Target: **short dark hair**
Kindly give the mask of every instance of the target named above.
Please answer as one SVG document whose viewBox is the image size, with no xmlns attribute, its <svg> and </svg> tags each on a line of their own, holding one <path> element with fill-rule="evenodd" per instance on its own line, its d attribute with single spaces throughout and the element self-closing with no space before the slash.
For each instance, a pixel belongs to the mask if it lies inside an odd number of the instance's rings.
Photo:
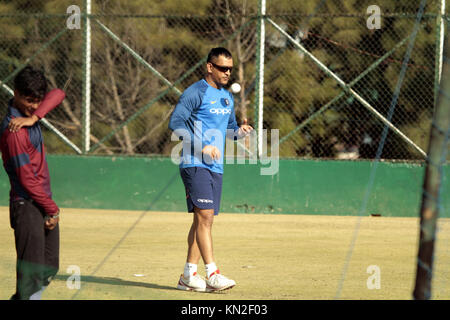
<svg viewBox="0 0 450 320">
<path fill-rule="evenodd" d="M 226 57 L 227 58 L 232 58 L 230 51 L 225 48 L 221 47 L 212 48 L 208 55 L 207 62 L 211 62 L 217 58 L 222 55 Z"/>
<path fill-rule="evenodd" d="M 47 80 L 45 77 L 43 72 L 34 68 L 30 66 L 26 66 L 25 68 L 18 73 L 14 80 L 14 88 L 21 94 L 25 96 L 40 99 L 44 97 L 47 92 Z"/>
</svg>

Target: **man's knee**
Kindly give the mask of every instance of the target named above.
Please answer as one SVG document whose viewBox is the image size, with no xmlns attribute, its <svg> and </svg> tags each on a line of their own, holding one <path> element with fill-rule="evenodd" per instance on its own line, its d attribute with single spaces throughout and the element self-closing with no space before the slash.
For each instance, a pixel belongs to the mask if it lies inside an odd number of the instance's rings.
<svg viewBox="0 0 450 320">
<path fill-rule="evenodd" d="M 211 227 L 213 223 L 214 217 L 214 209 L 200 209 L 196 207 L 194 209 L 195 218 L 195 222 L 194 222 L 197 226 L 201 225 L 202 226 L 206 226 Z"/>
</svg>

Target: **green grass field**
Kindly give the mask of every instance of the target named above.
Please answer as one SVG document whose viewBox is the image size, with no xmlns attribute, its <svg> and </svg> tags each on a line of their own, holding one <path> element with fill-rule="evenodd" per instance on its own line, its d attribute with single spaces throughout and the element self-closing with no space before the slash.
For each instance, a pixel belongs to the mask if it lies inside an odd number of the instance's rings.
<svg viewBox="0 0 450 320">
<path fill-rule="evenodd" d="M 285 300 L 324 299 L 335 299 L 340 287 L 338 299 L 411 299 L 415 278 L 419 219 L 413 218 L 292 215 L 241 214 L 222 213 L 215 219 L 213 230 L 215 258 L 222 273 L 236 280 L 238 286 L 222 293 L 195 293 L 176 290 L 176 285 L 185 263 L 187 243 L 186 238 L 192 218 L 190 214 L 182 212 L 151 212 L 75 209 L 62 209 L 60 269 L 56 278 L 43 295 L 43 299 L 77 299 L 194 300 L 256 300 L 279 299 Z M 13 232 L 9 225 L 8 207 L 0 207 L 0 299 L 9 299 L 15 288 L 15 254 Z M 433 299 L 450 299 L 450 220 L 441 218 L 435 255 L 433 286 Z M 67 269 L 72 265 L 79 266 L 81 273 L 81 289 L 70 289 L 67 284 L 70 274 Z M 367 283 L 371 275 L 367 271 L 368 266 L 378 266 L 380 273 L 380 289 L 369 289 Z M 351 246 L 356 228 L 358 232 L 355 244 Z M 204 268 L 200 263 L 198 272 L 203 274 Z M 344 277 L 342 271 L 349 260 Z M 350 260 L 348 253 L 353 248 Z"/>
</svg>

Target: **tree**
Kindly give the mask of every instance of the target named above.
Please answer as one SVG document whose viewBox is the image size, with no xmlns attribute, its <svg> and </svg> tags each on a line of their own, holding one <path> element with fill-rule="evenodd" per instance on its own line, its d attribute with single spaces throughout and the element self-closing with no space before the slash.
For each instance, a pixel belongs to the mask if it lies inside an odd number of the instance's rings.
<svg viewBox="0 0 450 320">
<path fill-rule="evenodd" d="M 204 76 L 204 60 L 210 48 L 219 45 L 227 46 L 234 55 L 235 67 L 231 82 L 240 82 L 242 89 L 236 100 L 237 119 L 247 118 L 254 125 L 254 115 L 251 107 L 254 102 L 258 0 L 202 0 L 114 1 L 93 1 L 92 42 L 91 144 L 99 146 L 93 153 L 106 154 L 169 154 L 172 146 L 167 121 L 180 93 L 188 86 Z M 270 23 L 266 22 L 265 82 L 264 103 L 264 129 L 280 129 L 280 137 L 290 136 L 280 147 L 280 156 L 334 157 L 343 150 L 355 147 L 365 150 L 363 156 L 372 159 L 384 124 L 348 92 L 299 131 L 297 127 L 340 93 L 342 89 L 333 78 L 282 36 Z M 382 11 L 381 30 L 367 29 L 367 3 L 359 0 L 339 1 L 306 0 L 302 1 L 278 0 L 267 2 L 267 15 L 345 82 L 350 83 L 384 54 L 412 32 L 419 4 L 404 0 L 393 1 L 381 0 L 376 3 Z M 0 12 L 9 14 L 0 18 L 0 27 L 5 31 L 0 39 L 0 72 L 3 79 L 18 67 L 44 44 L 64 29 L 67 7 L 72 4 L 70 0 L 45 0 L 36 2 L 22 1 L 3 1 L 0 5 Z M 424 150 L 433 106 L 435 19 L 424 15 L 393 117 L 393 124 L 413 138 Z M 62 105 L 48 116 L 52 123 L 77 145 L 81 145 L 81 92 L 83 77 L 82 59 L 83 45 L 82 30 L 69 30 L 37 56 L 32 63 L 43 66 L 52 86 L 65 87 L 68 94 Z M 383 115 L 387 115 L 406 49 L 405 45 L 354 85 L 353 89 Z M 382 157 L 416 159 L 421 157 L 395 134 L 389 133 Z M 162 79 L 107 34 L 97 21 L 109 29 L 167 80 Z M 71 152 L 68 147 L 52 137 L 49 152 Z M 430 2 L 426 8 L 427 12 L 437 12 L 436 2 Z M 24 18 L 17 13 L 41 13 Z M 364 144 L 371 140 L 371 148 Z"/>
</svg>

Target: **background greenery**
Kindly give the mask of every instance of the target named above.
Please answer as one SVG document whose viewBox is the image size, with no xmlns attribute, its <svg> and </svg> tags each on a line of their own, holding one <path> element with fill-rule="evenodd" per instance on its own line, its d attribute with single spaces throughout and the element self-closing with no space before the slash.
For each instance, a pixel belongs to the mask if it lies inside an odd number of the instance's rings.
<svg viewBox="0 0 450 320">
<path fill-rule="evenodd" d="M 258 0 L 204 0 L 126 1 L 92 0 L 92 43 L 91 144 L 96 146 L 91 154 L 122 154 L 169 155 L 173 146 L 167 126 L 169 117 L 182 91 L 204 76 L 203 60 L 212 46 L 224 45 L 233 52 L 235 68 L 231 82 L 240 82 L 242 90 L 236 97 L 236 111 L 239 122 L 246 117 L 252 125 L 256 126 L 255 89 L 257 54 Z M 342 158 L 374 158 L 384 124 L 347 93 L 307 125 L 295 131 L 298 126 L 342 91 L 336 82 L 302 54 L 266 21 L 264 92 L 264 129 L 280 129 L 280 137 L 289 136 L 280 146 L 280 157 Z M 317 0 L 268 0 L 267 15 L 301 43 L 344 81 L 349 83 L 412 32 L 420 5 L 418 0 L 380 0 L 376 3 L 381 9 L 381 29 L 371 30 L 367 27 L 367 8 L 374 3 L 364 0 L 329 1 Z M 77 5 L 83 10 L 83 0 L 6 1 L 0 3 L 0 79 L 5 79 L 31 57 L 30 63 L 44 69 L 52 86 L 66 88 L 67 97 L 60 107 L 48 116 L 50 122 L 80 147 L 82 139 L 83 21 L 80 30 L 66 30 L 67 6 Z M 427 2 L 392 120 L 394 124 L 421 148 L 426 151 L 434 101 L 435 62 L 437 37 L 436 26 L 439 1 L 433 0 Z M 354 89 L 378 111 L 387 117 L 406 51 L 407 43 L 354 85 Z M 390 131 L 381 158 L 422 160 L 423 156 Z M 178 94 L 103 31 L 97 21 L 107 27 L 177 88 Z M 51 133 L 46 132 L 46 146 L 51 153 L 74 153 L 72 149 Z M 47 42 L 64 30 L 63 34 L 45 49 L 34 55 Z M 5 107 L 10 95 L 5 90 L 0 90 L 0 97 Z M 138 111 L 140 116 L 120 126 Z M 5 83 L 12 88 L 12 78 Z"/>
</svg>

